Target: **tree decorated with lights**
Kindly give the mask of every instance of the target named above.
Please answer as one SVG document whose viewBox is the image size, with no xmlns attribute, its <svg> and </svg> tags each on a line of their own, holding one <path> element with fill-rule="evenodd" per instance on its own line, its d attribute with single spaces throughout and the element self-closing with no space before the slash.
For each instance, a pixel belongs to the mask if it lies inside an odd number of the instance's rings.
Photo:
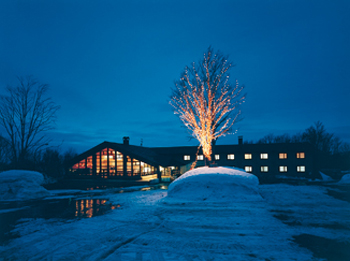
<svg viewBox="0 0 350 261">
<path fill-rule="evenodd" d="M 189 130 L 192 136 L 198 140 L 202 148 L 203 154 L 209 162 L 211 161 L 212 149 L 212 144 L 220 137 L 228 134 L 232 134 L 232 127 L 237 120 L 241 112 L 237 107 L 245 101 L 245 96 L 242 92 L 245 86 L 239 86 L 237 79 L 234 84 L 229 83 L 230 78 L 229 71 L 232 65 L 227 56 L 222 54 L 219 51 L 215 52 L 210 46 L 203 58 L 197 63 L 193 62 L 191 67 L 187 66 L 181 74 L 180 80 L 175 81 L 175 86 L 172 90 L 170 101 L 175 113 Z"/>
</svg>

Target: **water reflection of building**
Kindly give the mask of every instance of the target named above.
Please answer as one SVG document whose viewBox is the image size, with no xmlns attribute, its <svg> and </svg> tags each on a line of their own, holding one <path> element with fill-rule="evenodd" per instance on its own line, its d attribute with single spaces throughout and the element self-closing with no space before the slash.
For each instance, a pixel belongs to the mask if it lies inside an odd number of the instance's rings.
<svg viewBox="0 0 350 261">
<path fill-rule="evenodd" d="M 73 161 L 70 168 L 70 177 L 109 179 L 124 179 L 147 180 L 181 174 L 190 169 L 193 161 L 197 160 L 197 166 L 204 166 L 204 158 L 201 152 L 197 153 L 197 146 L 171 147 L 148 147 L 129 145 L 129 137 L 124 137 L 123 143 L 118 143 L 104 142 L 76 157 Z M 213 156 L 215 160 L 215 164 L 219 166 L 233 166 L 241 168 L 256 175 L 260 178 L 279 175 L 298 177 L 311 177 L 315 169 L 315 150 L 309 143 L 263 144 L 244 144 L 241 137 L 238 145 L 216 145 L 213 149 Z"/>
<path fill-rule="evenodd" d="M 101 208 L 107 201 L 108 200 L 94 199 L 82 199 L 76 201 L 76 206 L 75 217 L 86 217 L 90 218 L 98 214 L 101 214 Z"/>
</svg>

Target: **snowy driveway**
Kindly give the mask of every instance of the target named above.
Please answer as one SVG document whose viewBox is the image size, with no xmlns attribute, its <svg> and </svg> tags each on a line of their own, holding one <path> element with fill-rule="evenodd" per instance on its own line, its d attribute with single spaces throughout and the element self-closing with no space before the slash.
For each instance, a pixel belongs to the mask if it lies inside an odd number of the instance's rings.
<svg viewBox="0 0 350 261">
<path fill-rule="evenodd" d="M 312 260 L 322 260 L 306 248 L 300 246 L 293 240 L 293 236 L 308 234 L 341 242 L 350 243 L 350 203 L 328 196 L 326 187 L 317 186 L 261 185 L 260 192 L 265 201 L 229 204 L 204 202 L 196 203 L 165 202 L 166 191 L 146 191 L 108 195 L 111 202 L 122 205 L 106 215 L 72 221 L 53 219 L 32 219 L 22 220 L 16 227 L 14 232 L 18 232 L 20 237 L 12 240 L 7 244 L 0 247 L 0 260 L 155 260 Z"/>
</svg>

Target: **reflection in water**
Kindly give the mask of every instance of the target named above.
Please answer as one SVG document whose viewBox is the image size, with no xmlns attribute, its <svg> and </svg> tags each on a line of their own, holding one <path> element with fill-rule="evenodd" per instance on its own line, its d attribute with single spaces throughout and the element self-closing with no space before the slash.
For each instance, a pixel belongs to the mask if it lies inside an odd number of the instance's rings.
<svg viewBox="0 0 350 261">
<path fill-rule="evenodd" d="M 97 186 L 93 187 L 87 187 L 86 190 L 98 190 L 103 189 L 101 190 L 106 189 L 109 187 L 105 186 Z"/>
<path fill-rule="evenodd" d="M 90 218 L 94 216 L 104 214 L 107 210 L 111 209 L 115 209 L 120 207 L 120 204 L 116 205 L 108 204 L 106 199 L 83 199 L 79 200 L 75 200 L 75 217 L 85 217 Z"/>
<path fill-rule="evenodd" d="M 43 200 L 24 202 L 18 202 L 0 203 L 0 246 L 9 240 L 18 236 L 16 233 L 12 233 L 12 231 L 15 227 L 18 221 L 24 218 L 39 218 L 48 219 L 55 218 L 64 219 L 89 218 L 104 214 L 111 210 L 116 209 L 121 207 L 121 205 L 113 205 L 106 199 L 81 199 L 77 200 L 71 199 L 56 199 L 52 200 Z"/>
<path fill-rule="evenodd" d="M 49 219 L 53 218 L 64 219 L 90 218 L 95 216 L 102 215 L 111 210 L 117 209 L 122 206 L 118 204 L 113 206 L 107 199 L 83 199 L 75 200 L 73 195 L 73 198 L 65 199 L 37 200 L 21 202 L 0 202 L 0 246 L 10 239 L 16 237 L 17 235 L 11 232 L 16 225 L 19 219 L 25 219 L 38 218 Z M 93 190 L 100 189 L 104 189 L 112 187 L 117 187 L 122 188 L 122 184 L 114 184 L 115 186 L 108 186 L 102 185 L 94 186 L 88 186 L 82 184 L 82 189 Z M 160 184 L 154 185 L 147 187 L 143 187 L 137 190 L 147 191 L 148 190 L 167 189 L 167 183 L 162 183 Z M 70 187 L 65 184 L 57 186 L 57 185 L 52 185 L 51 189 L 76 188 L 75 186 Z M 122 193 L 125 191 L 121 190 L 117 193 Z"/>
</svg>

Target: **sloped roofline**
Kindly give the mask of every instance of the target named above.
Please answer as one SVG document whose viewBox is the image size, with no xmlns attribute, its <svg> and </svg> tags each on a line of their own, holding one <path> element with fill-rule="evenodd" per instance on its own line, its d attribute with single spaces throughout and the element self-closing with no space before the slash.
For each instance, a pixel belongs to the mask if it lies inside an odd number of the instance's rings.
<svg viewBox="0 0 350 261">
<path fill-rule="evenodd" d="M 153 166 L 164 166 L 162 167 L 188 164 L 182 161 L 173 158 L 174 155 L 184 154 L 192 154 L 197 152 L 198 146 L 184 146 L 162 147 L 148 147 L 118 143 L 105 141 L 80 154 L 70 161 L 71 166 L 72 165 L 106 148 L 111 148 L 138 160 L 142 161 Z M 214 149 L 214 153 L 227 153 L 231 149 L 235 151 L 239 150 L 243 147 L 245 150 L 258 151 L 277 149 L 281 150 L 301 147 L 309 149 L 316 149 L 309 143 L 303 142 L 305 143 L 279 143 L 257 144 L 243 144 L 221 145 L 215 145 Z"/>
</svg>

